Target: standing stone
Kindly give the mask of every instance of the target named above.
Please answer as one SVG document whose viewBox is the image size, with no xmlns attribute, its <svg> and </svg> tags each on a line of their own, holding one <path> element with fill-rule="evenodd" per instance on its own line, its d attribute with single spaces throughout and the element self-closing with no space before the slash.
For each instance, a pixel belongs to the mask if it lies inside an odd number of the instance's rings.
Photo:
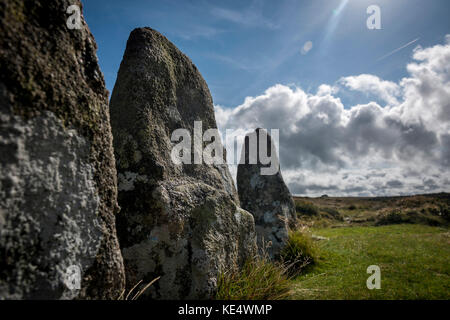
<svg viewBox="0 0 450 320">
<path fill-rule="evenodd" d="M 288 228 L 294 226 L 296 218 L 295 206 L 290 193 L 282 177 L 274 144 L 269 134 L 262 129 L 257 129 L 245 137 L 240 163 L 237 172 L 237 185 L 239 197 L 242 208 L 251 212 L 254 216 L 258 241 L 258 246 L 266 248 L 268 255 L 272 258 L 276 258 L 279 254 L 288 236 Z M 266 152 L 262 152 L 263 156 L 268 155 L 271 159 L 271 164 L 264 164 L 260 157 L 260 139 L 266 139 L 267 143 Z M 268 173 L 276 173 L 274 174 L 264 174 L 264 167 L 267 171 L 270 166 L 275 166 L 276 170 Z M 271 246 L 266 244 L 271 241 Z M 255 150 L 253 154 L 249 151 Z"/>
<path fill-rule="evenodd" d="M 95 41 L 81 14 L 79 29 L 69 29 L 67 22 L 71 14 L 65 12 L 70 5 L 81 7 L 80 1 L 23 1 L 1 0 L 0 8 L 0 155 L 0 299 L 113 299 L 118 297 L 124 288 L 124 269 L 115 229 L 115 214 L 118 210 L 115 164 L 108 110 L 108 94 L 97 62 Z"/>
<path fill-rule="evenodd" d="M 179 140 L 171 141 L 172 134 L 176 129 L 185 128 L 192 139 L 202 139 L 202 132 L 194 134 L 194 121 L 200 121 L 203 131 L 216 128 L 212 99 L 206 83 L 193 63 L 161 34 L 149 28 L 139 28 L 131 32 L 111 99 L 111 117 L 118 174 L 119 204 L 122 209 L 118 222 L 118 233 L 124 259 L 128 289 L 142 280 L 145 284 L 157 277 L 161 277 L 147 292 L 147 298 L 178 299 L 189 298 L 193 299 L 212 298 L 216 289 L 218 272 L 238 267 L 257 250 L 253 216 L 238 206 L 239 201 L 227 164 L 177 164 L 171 160 L 171 151 Z M 205 143 L 187 151 L 188 158 L 193 159 L 193 153 L 200 154 Z"/>
</svg>

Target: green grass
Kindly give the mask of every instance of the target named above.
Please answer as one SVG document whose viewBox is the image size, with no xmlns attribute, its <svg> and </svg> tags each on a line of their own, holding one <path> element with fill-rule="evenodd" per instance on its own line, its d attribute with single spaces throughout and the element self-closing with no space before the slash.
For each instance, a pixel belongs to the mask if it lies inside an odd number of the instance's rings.
<svg viewBox="0 0 450 320">
<path fill-rule="evenodd" d="M 325 197 L 315 198 L 295 197 L 299 230 L 290 232 L 290 236 L 281 258 L 282 262 L 272 262 L 260 258 L 250 262 L 239 272 L 232 274 L 222 274 L 219 280 L 218 299 L 400 299 L 450 299 L 450 194 L 438 194 L 397 197 L 363 198 L 353 197 L 347 198 Z M 369 265 L 378 265 L 381 270 L 381 289 L 369 290 L 365 284 L 369 275 L 366 270 Z M 296 268 L 292 261 L 298 261 L 300 268 Z M 315 235 L 311 239 L 310 232 Z M 301 262 L 308 261 L 308 265 Z"/>
<path fill-rule="evenodd" d="M 289 281 L 286 268 L 282 263 L 269 261 L 265 254 L 261 257 L 256 257 L 247 261 L 241 270 L 237 271 L 221 273 L 218 278 L 218 287 L 216 297 L 219 300 L 278 300 L 288 298 L 292 292 L 292 283 Z"/>
<path fill-rule="evenodd" d="M 312 239 L 310 234 L 305 232 L 297 231 L 289 231 L 289 237 L 281 253 L 281 259 L 285 265 L 289 265 L 289 275 L 294 275 L 299 274 L 303 271 L 305 271 L 316 262 L 319 256 L 317 245 Z"/>
<path fill-rule="evenodd" d="M 313 233 L 330 239 L 320 241 L 320 258 L 309 273 L 300 275 L 293 282 L 293 299 L 450 299 L 450 234 L 448 228 L 411 224 L 401 224 L 397 225 L 313 229 Z M 366 286 L 366 280 L 370 275 L 365 272 L 369 265 L 378 265 L 381 269 L 381 289 L 368 290 Z"/>
</svg>

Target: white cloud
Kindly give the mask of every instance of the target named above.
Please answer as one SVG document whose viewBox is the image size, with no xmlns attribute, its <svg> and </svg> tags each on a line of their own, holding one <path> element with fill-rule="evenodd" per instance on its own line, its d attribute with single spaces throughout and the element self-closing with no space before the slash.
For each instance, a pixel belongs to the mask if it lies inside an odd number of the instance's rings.
<svg viewBox="0 0 450 320">
<path fill-rule="evenodd" d="M 336 86 L 332 86 L 324 84 L 323 84 L 318 87 L 317 94 L 318 96 L 329 95 L 335 94 L 339 92 L 339 88 Z"/>
<path fill-rule="evenodd" d="M 212 7 L 211 12 L 215 17 L 248 27 L 261 27 L 269 29 L 278 29 L 278 25 L 274 24 L 274 23 L 263 16 L 261 8 L 259 2 L 253 2 L 249 7 L 239 11 L 218 7 Z"/>
<path fill-rule="evenodd" d="M 198 38 L 205 38 L 209 39 L 217 36 L 220 34 L 224 33 L 225 31 L 220 29 L 207 26 L 198 25 L 194 25 L 189 27 L 184 26 L 183 29 L 177 30 L 175 33 L 175 35 L 185 40 L 192 40 Z"/>
<path fill-rule="evenodd" d="M 300 88 L 292 88 L 279 84 L 270 87 L 260 96 L 246 98 L 243 104 L 233 109 L 216 106 L 216 116 L 219 128 L 223 131 L 227 128 L 280 128 L 280 158 L 283 174 L 292 193 L 310 195 L 381 195 L 449 191 L 450 177 L 450 36 L 446 43 L 428 48 L 415 48 L 413 56 L 414 61 L 407 65 L 409 76 L 396 83 L 380 79 L 372 75 L 361 75 L 342 78 L 339 84 L 351 89 L 374 95 L 387 102 L 386 107 L 374 102 L 345 108 L 338 96 L 338 87 L 324 84 L 318 88 L 317 94 L 308 94 Z"/>
<path fill-rule="evenodd" d="M 354 76 L 344 77 L 339 80 L 339 83 L 352 90 L 363 92 L 369 94 L 373 94 L 382 99 L 389 104 L 392 105 L 399 104 L 397 99 L 401 93 L 401 87 L 397 84 L 390 81 L 382 80 L 376 76 L 368 74 L 360 74 L 362 75 Z"/>
</svg>

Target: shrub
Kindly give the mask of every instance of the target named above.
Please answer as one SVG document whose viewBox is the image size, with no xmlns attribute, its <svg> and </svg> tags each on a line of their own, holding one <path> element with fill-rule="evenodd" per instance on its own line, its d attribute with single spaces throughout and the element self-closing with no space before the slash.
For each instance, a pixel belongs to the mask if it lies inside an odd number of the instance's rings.
<svg viewBox="0 0 450 320">
<path fill-rule="evenodd" d="M 407 216 L 398 211 L 394 210 L 386 214 L 380 215 L 377 220 L 376 225 L 381 225 L 396 224 L 407 223 L 411 220 Z"/>
<path fill-rule="evenodd" d="M 334 222 L 335 221 L 326 218 L 322 218 L 322 219 L 315 220 L 312 225 L 313 227 L 318 228 L 327 228 L 331 226 Z"/>
<path fill-rule="evenodd" d="M 424 217 L 424 224 L 426 224 L 430 226 L 441 226 L 445 225 L 445 222 L 440 219 L 439 217 L 429 216 L 428 217 Z"/>
<path fill-rule="evenodd" d="M 377 218 L 376 226 L 377 225 L 399 224 L 406 223 L 419 224 L 423 224 L 433 226 L 444 226 L 448 225 L 448 222 L 440 216 L 430 214 L 429 209 L 418 212 L 419 211 L 410 210 L 406 212 L 402 212 L 394 210 L 386 214 L 380 215 Z"/>
<path fill-rule="evenodd" d="M 291 284 L 288 278 L 286 266 L 279 262 L 271 262 L 265 254 L 263 257 L 256 257 L 247 261 L 240 271 L 226 272 L 220 273 L 218 279 L 218 286 L 216 299 L 223 300 L 276 300 L 285 299 L 291 295 Z"/>
<path fill-rule="evenodd" d="M 328 207 L 324 207 L 320 209 L 322 210 L 322 211 L 330 215 L 331 215 L 331 217 L 335 219 L 340 220 L 342 221 L 343 219 L 339 211 L 333 208 Z"/>
<path fill-rule="evenodd" d="M 296 205 L 296 209 L 297 215 L 306 215 L 311 216 L 320 214 L 319 213 L 319 209 L 313 204 L 309 202 L 303 201 L 297 201 L 295 205 Z"/>
<path fill-rule="evenodd" d="M 352 204 L 348 207 L 348 210 L 356 210 L 357 209 L 356 205 Z"/>
<path fill-rule="evenodd" d="M 313 264 L 317 262 L 318 256 L 318 249 L 314 242 L 309 234 L 303 232 L 297 231 L 290 231 L 288 239 L 285 246 L 281 252 L 281 259 L 284 264 L 288 266 L 289 274 L 292 276 L 297 274 L 301 272 L 308 266 Z"/>
<path fill-rule="evenodd" d="M 440 206 L 440 214 L 446 221 L 450 221 L 450 207 L 446 205 L 442 204 Z"/>
</svg>

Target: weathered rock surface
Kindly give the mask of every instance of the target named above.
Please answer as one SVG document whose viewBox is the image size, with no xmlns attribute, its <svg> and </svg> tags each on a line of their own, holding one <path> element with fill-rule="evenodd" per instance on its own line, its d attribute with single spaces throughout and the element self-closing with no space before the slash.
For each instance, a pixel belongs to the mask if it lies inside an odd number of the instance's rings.
<svg viewBox="0 0 450 320">
<path fill-rule="evenodd" d="M 109 120 L 107 93 L 102 74 L 97 63 L 95 41 L 81 15 L 81 29 L 68 29 L 66 22 L 70 15 L 65 12 L 70 5 L 81 5 L 80 1 L 24 1 L 2 0 L 0 6 L 0 150 L 0 299 L 55 299 L 116 298 L 124 288 L 124 269 L 115 229 L 115 214 L 118 210 L 115 164 L 112 147 L 112 138 Z M 77 289 L 76 270 L 80 270 L 81 284 Z M 68 283 L 67 275 L 75 271 L 74 281 Z"/>
<path fill-rule="evenodd" d="M 255 253 L 256 247 L 253 216 L 238 206 L 239 202 L 227 165 L 187 164 L 175 164 L 171 159 L 171 149 L 176 144 L 170 141 L 174 129 L 186 128 L 194 140 L 194 121 L 202 121 L 203 131 L 216 127 L 212 99 L 206 83 L 192 62 L 161 34 L 149 28 L 138 28 L 131 33 L 113 92 L 110 105 L 111 119 L 119 182 L 119 204 L 122 208 L 118 223 L 118 233 L 124 259 L 128 288 L 142 280 L 148 282 L 157 277 L 162 276 L 147 292 L 147 297 L 169 299 L 192 298 L 210 298 L 215 293 L 218 271 L 240 266 L 246 259 Z"/>
<path fill-rule="evenodd" d="M 258 241 L 258 247 L 264 247 L 271 258 L 275 258 L 280 252 L 288 236 L 288 228 L 294 226 L 296 217 L 295 205 L 288 189 L 282 177 L 272 138 L 264 131 L 266 135 L 261 137 L 259 133 L 262 129 L 257 129 L 245 137 L 242 154 L 245 157 L 238 166 L 237 175 L 237 188 L 242 208 L 251 212 L 254 216 Z M 276 174 L 267 175 L 261 174 L 261 168 L 270 168 L 270 164 L 262 164 L 259 154 L 259 147 L 260 139 L 266 138 L 268 152 L 263 152 L 264 155 L 268 155 L 277 166 Z M 250 161 L 249 152 L 252 144 L 257 152 L 253 157 L 254 161 Z M 271 242 L 269 248 L 266 242 Z"/>
</svg>

